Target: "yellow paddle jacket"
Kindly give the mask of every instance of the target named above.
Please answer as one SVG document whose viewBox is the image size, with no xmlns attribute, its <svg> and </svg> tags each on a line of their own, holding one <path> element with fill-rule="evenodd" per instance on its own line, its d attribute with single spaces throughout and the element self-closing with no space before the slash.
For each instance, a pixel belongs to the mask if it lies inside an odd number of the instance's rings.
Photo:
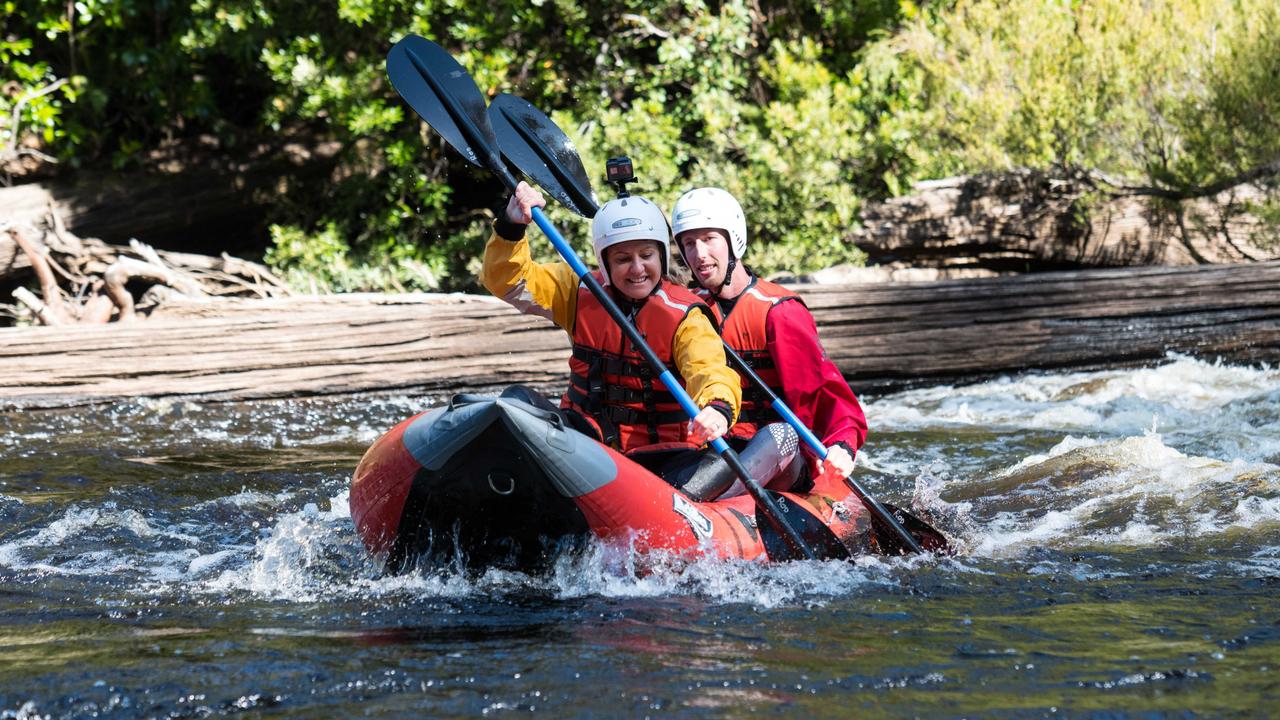
<svg viewBox="0 0 1280 720">
<path fill-rule="evenodd" d="M 522 312 L 550 319 L 572 336 L 576 317 L 579 279 L 570 266 L 564 262 L 538 263 L 532 259 L 527 239 L 508 241 L 494 233 L 486 244 L 480 280 L 489 291 Z M 701 312 L 690 312 L 677 329 L 673 346 L 674 370 L 684 379 L 687 391 L 700 409 L 715 400 L 724 401 L 730 406 L 736 421 L 741 402 L 741 384 L 737 373 L 727 366 L 721 339 L 709 318 Z"/>
</svg>

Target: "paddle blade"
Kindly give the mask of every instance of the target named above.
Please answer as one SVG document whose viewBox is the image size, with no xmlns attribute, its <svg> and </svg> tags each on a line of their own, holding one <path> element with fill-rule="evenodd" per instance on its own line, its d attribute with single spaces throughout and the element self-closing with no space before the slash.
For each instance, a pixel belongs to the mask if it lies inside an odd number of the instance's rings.
<svg viewBox="0 0 1280 720">
<path fill-rule="evenodd" d="M 850 554 L 848 549 L 828 526 L 811 513 L 803 510 L 785 496 L 774 491 L 764 490 L 780 512 L 780 521 L 793 527 L 812 552 L 814 559 L 850 559 Z M 777 561 L 802 560 L 807 558 L 796 551 L 769 519 L 765 509 L 757 505 L 756 522 L 769 559 Z"/>
<path fill-rule="evenodd" d="M 593 217 L 599 206 L 576 148 L 564 132 L 542 112 L 524 99 L 508 94 L 499 94 L 489 105 L 488 116 L 502 154 L 545 191 L 573 212 L 586 217 Z"/>
<path fill-rule="evenodd" d="M 955 555 L 955 550 L 943 534 L 918 517 L 903 509 L 888 503 L 881 503 L 886 511 L 892 514 L 899 523 L 926 552 L 948 555 Z M 872 525 L 875 541 L 881 553 L 890 555 L 909 554 L 910 550 L 898 535 L 884 522 L 872 514 Z"/>
<path fill-rule="evenodd" d="M 387 56 L 387 72 L 395 89 L 423 120 L 433 128 L 469 162 L 497 173 L 505 181 L 511 175 L 502 164 L 493 131 L 488 122 L 484 97 L 466 70 L 446 51 L 437 44 L 417 35 L 408 35 L 392 47 Z"/>
</svg>

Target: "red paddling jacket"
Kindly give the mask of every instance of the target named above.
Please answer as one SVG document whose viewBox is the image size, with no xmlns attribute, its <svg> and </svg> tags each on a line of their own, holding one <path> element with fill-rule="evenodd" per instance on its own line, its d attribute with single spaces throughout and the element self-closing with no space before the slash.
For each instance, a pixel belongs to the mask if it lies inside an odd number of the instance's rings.
<svg viewBox="0 0 1280 720">
<path fill-rule="evenodd" d="M 827 357 L 818 339 L 816 325 L 804 302 L 794 293 L 780 285 L 752 276 L 750 284 L 733 302 L 726 316 L 712 294 L 704 288 L 695 289 L 695 294 L 712 305 L 724 339 L 787 405 L 825 444 L 844 443 L 852 455 L 866 442 L 867 422 L 859 403 L 838 369 Z M 728 435 L 737 438 L 752 438 L 761 425 L 782 420 L 769 405 L 768 397 L 745 374 L 741 377 L 743 400 L 738 423 Z"/>
</svg>

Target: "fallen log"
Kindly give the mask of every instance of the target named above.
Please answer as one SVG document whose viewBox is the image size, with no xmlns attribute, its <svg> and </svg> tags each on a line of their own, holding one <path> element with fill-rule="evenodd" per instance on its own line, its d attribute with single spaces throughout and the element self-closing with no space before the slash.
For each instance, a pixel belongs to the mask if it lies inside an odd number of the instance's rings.
<svg viewBox="0 0 1280 720">
<path fill-rule="evenodd" d="M 523 316 L 494 298 L 459 295 L 364 295 L 180 301 L 163 304 L 148 322 L 130 325 L 0 328 L 0 409 L 67 407 L 150 396 L 222 401 L 359 393 L 414 393 L 438 400 L 457 392 L 487 392 L 518 382 L 558 393 L 566 379 L 567 335 L 543 319 Z M 1280 363 L 1280 262 L 1235 265 L 1101 270 L 925 283 L 797 288 L 812 307 L 829 354 L 859 394 L 876 394 L 917 385 L 961 382 L 1027 370 L 1089 369 L 1155 364 L 1171 351 L 1236 363 Z"/>
<path fill-rule="evenodd" d="M 1241 364 L 1280 363 L 1280 262 L 1231 265 L 1106 269 L 939 282 L 835 288 L 807 287 L 803 295 L 815 314 L 828 353 L 857 391 L 878 393 L 911 386 L 965 382 L 1026 370 L 1086 370 L 1154 364 L 1171 352 Z"/>
</svg>

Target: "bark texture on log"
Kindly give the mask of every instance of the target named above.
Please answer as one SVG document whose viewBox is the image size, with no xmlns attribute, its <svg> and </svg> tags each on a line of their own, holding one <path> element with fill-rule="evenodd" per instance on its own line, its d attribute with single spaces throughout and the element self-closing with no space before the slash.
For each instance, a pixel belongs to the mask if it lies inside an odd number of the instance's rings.
<svg viewBox="0 0 1280 720">
<path fill-rule="evenodd" d="M 501 387 L 516 381 L 544 387 L 563 381 L 569 344 L 564 333 L 541 319 L 522 316 L 498 300 L 461 296 L 406 296 L 348 295 L 299 298 L 190 300 L 168 302 L 146 322 L 132 325 L 0 329 L 0 408 L 69 406 L 147 396 L 178 396 L 214 400 L 230 400 L 409 390 L 443 395 Z"/>
<path fill-rule="evenodd" d="M 523 316 L 495 299 L 482 297 L 350 295 L 301 298 L 239 299 L 166 303 L 145 325 L 0 329 L 0 409 L 70 406 L 151 396 L 230 400 L 364 392 L 415 392 L 442 398 L 457 392 L 486 392 L 518 382 L 559 393 L 567 379 L 567 334 L 543 319 Z M 1280 362 L 1280 262 L 1216 266 L 1103 270 L 913 284 L 797 288 L 812 308 L 828 352 L 858 393 L 878 393 L 921 384 L 957 382 L 1032 369 L 1083 369 L 1154 364 L 1171 351 L 1241 363 Z"/>
<path fill-rule="evenodd" d="M 1280 362 L 1280 262 L 1228 265 L 1089 270 L 931 283 L 804 288 L 804 295 L 817 320 L 827 351 L 857 391 L 880 392 L 918 385 L 962 382 L 1027 370 L 1080 370 L 1153 364 L 1172 352 L 1242 364 Z"/>
<path fill-rule="evenodd" d="M 1142 265 L 1183 265 L 1280 259 L 1280 240 L 1273 229 L 1252 214 L 1253 204 L 1266 200 L 1269 191 L 1254 184 L 1241 184 L 1206 197 L 1181 200 L 1103 190 L 1083 179 L 1066 179 L 1035 172 L 1016 172 L 990 176 L 963 177 L 918 183 L 915 194 L 868 205 L 863 210 L 863 226 L 849 238 L 866 253 L 871 264 L 916 268 L 941 268 L 961 275 L 964 271 L 1017 272 Z"/>
</svg>

